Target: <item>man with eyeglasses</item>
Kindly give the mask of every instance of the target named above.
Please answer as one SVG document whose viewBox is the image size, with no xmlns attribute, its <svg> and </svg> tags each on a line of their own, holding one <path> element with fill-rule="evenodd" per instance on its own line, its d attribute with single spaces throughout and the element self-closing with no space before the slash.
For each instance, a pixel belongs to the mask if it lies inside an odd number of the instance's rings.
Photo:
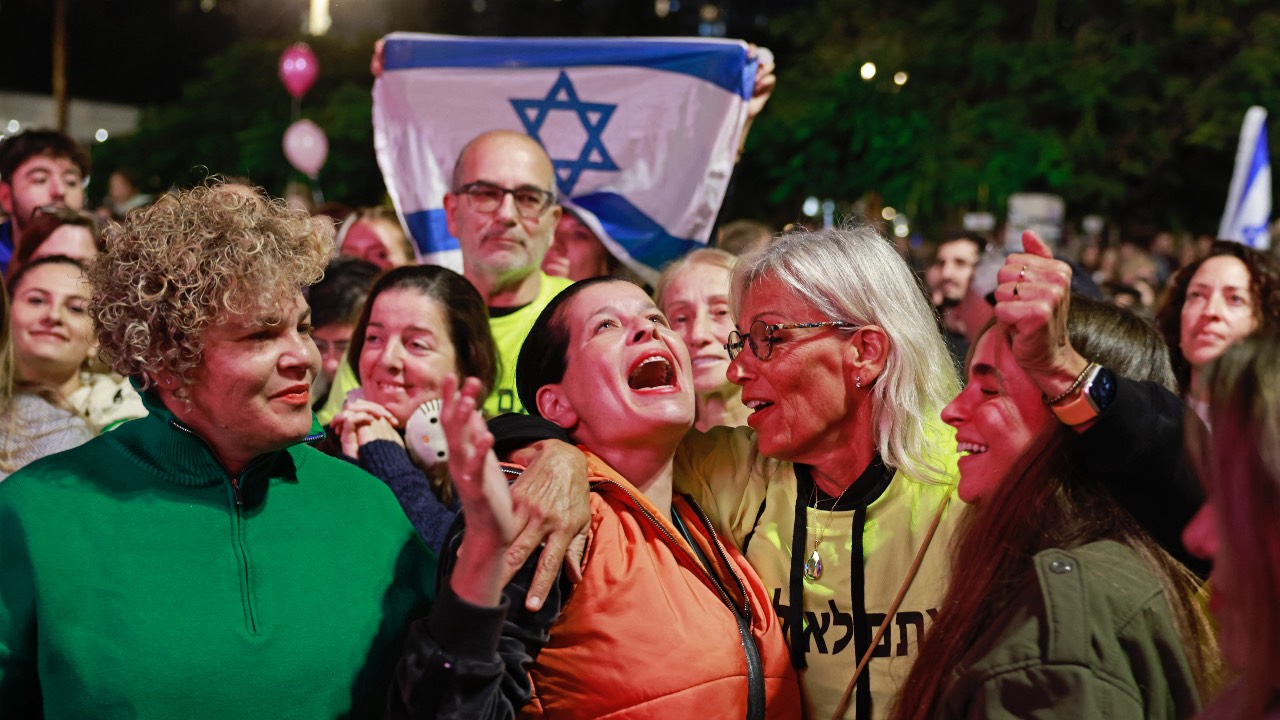
<svg viewBox="0 0 1280 720">
<path fill-rule="evenodd" d="M 21 242 L 23 229 L 31 220 L 37 209 L 44 206 L 60 206 L 82 211 L 84 204 L 84 182 L 90 168 L 88 153 L 73 139 L 61 132 L 50 130 L 29 130 L 0 141 L 0 206 L 10 219 L 0 225 L 0 274 L 6 271 L 14 250 Z"/>
<path fill-rule="evenodd" d="M 489 307 L 491 329 L 499 352 L 502 368 L 484 408 L 487 415 L 524 411 L 515 392 L 514 370 L 519 350 L 537 316 L 556 294 L 571 283 L 566 279 L 547 276 L 539 269 L 551 242 L 562 210 L 556 203 L 554 168 L 544 149 L 529 136 L 509 131 L 491 131 L 476 137 L 463 148 L 453 169 L 451 192 L 445 195 L 444 202 L 449 232 L 458 239 L 463 257 L 463 275 L 477 288 Z"/>
</svg>

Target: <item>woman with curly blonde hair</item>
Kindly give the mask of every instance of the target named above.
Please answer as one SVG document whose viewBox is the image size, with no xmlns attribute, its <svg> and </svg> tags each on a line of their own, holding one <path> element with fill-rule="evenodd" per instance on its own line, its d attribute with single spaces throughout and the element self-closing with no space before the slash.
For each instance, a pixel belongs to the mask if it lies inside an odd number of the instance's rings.
<svg viewBox="0 0 1280 720">
<path fill-rule="evenodd" d="M 169 194 L 108 231 L 107 250 L 87 269 L 93 288 L 90 304 L 102 358 L 139 388 L 150 413 L 71 451 L 33 463 L 0 486 L 0 706 L 21 716 L 106 717 L 360 716 L 379 706 L 401 632 L 411 611 L 424 599 L 435 564 L 385 485 L 349 464 L 329 458 L 304 443 L 315 438 L 308 393 L 320 363 L 301 289 L 320 278 L 332 244 L 330 229 L 247 186 L 217 184 Z"/>
</svg>

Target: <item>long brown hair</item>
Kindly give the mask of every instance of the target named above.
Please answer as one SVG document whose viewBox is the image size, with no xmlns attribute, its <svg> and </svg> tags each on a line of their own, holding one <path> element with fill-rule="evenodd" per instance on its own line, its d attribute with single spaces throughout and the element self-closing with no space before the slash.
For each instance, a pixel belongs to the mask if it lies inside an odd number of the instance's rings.
<svg viewBox="0 0 1280 720">
<path fill-rule="evenodd" d="M 0 290 L 0 436 L 6 439 L 14 436 L 16 419 L 10 411 L 13 399 L 13 369 L 12 346 L 10 334 L 9 309 L 8 292 Z M 0 443 L 0 470 L 10 472 L 14 469 L 9 462 L 9 442 Z"/>
<path fill-rule="evenodd" d="M 1048 548 L 1074 548 L 1101 539 L 1111 539 L 1132 549 L 1161 580 L 1203 697 L 1216 682 L 1218 662 L 1205 614 L 1194 598 L 1200 586 L 1196 578 L 1157 544 L 1095 478 L 1082 471 L 1076 459 L 1071 429 L 1060 425 L 1026 453 L 1025 470 L 1001 482 L 999 491 L 968 508 L 958 529 L 950 567 L 964 569 L 964 582 L 952 582 L 940 604 L 938 620 L 925 637 L 918 658 L 900 692 L 892 717 L 899 719 L 934 718 L 948 693 L 951 674 L 984 633 L 998 632 L 1010 606 L 1025 589 L 1038 583 L 1033 557 Z M 1151 363 L 1147 334 L 1158 345 L 1156 330 L 1145 322 L 1121 322 L 1115 315 L 1128 312 L 1102 303 L 1073 298 L 1069 322 L 1072 346 L 1126 378 L 1170 383 L 1169 363 Z"/>
<path fill-rule="evenodd" d="M 1280 335 L 1267 333 L 1242 340 L 1208 365 L 1201 379 L 1209 399 L 1209 413 L 1213 429 L 1212 441 L 1189 433 L 1188 442 L 1205 478 L 1219 523 L 1221 546 L 1214 564 L 1229 567 L 1230 587 L 1221 587 L 1230 597 L 1229 610 L 1239 618 L 1232 626 L 1249 628 L 1242 637 L 1229 637 L 1233 648 L 1239 654 L 1238 680 L 1206 710 L 1205 717 L 1243 718 L 1262 717 L 1280 688 L 1280 614 L 1277 610 L 1277 599 L 1280 595 L 1280 534 L 1275 525 L 1280 506 L 1280 362 Z"/>
</svg>

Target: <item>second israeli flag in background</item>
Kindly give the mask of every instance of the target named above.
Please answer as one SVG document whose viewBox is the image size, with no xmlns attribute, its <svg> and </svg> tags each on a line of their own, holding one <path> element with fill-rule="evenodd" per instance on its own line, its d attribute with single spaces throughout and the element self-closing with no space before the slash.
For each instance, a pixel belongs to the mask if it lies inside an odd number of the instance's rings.
<svg viewBox="0 0 1280 720">
<path fill-rule="evenodd" d="M 527 133 L 544 145 L 556 168 L 559 202 L 574 209 L 618 258 L 651 282 L 665 262 L 707 243 L 737 156 L 757 64 L 739 41 L 670 39 L 479 38 L 397 33 L 387 36 L 383 53 L 384 74 L 373 86 L 375 150 L 392 199 L 427 261 L 462 270 L 457 241 L 447 234 L 443 203 L 455 157 L 468 140 L 488 130 L 505 129 Z"/>
<path fill-rule="evenodd" d="M 1219 239 L 1237 241 L 1260 250 L 1267 250 L 1270 245 L 1269 231 L 1272 194 L 1272 180 L 1266 129 L 1267 111 L 1255 105 L 1247 111 L 1242 127 L 1235 166 L 1226 205 L 1218 234 Z"/>
</svg>

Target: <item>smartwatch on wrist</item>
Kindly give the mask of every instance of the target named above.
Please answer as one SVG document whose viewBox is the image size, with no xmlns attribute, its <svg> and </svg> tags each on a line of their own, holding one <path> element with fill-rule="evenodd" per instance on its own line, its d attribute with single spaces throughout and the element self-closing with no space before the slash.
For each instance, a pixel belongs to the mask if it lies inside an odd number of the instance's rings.
<svg viewBox="0 0 1280 720">
<path fill-rule="evenodd" d="M 1096 365 L 1085 377 L 1078 392 L 1050 407 L 1061 422 L 1069 426 L 1076 426 L 1093 420 L 1105 411 L 1114 399 L 1117 387 L 1114 374 L 1104 366 Z"/>
</svg>

